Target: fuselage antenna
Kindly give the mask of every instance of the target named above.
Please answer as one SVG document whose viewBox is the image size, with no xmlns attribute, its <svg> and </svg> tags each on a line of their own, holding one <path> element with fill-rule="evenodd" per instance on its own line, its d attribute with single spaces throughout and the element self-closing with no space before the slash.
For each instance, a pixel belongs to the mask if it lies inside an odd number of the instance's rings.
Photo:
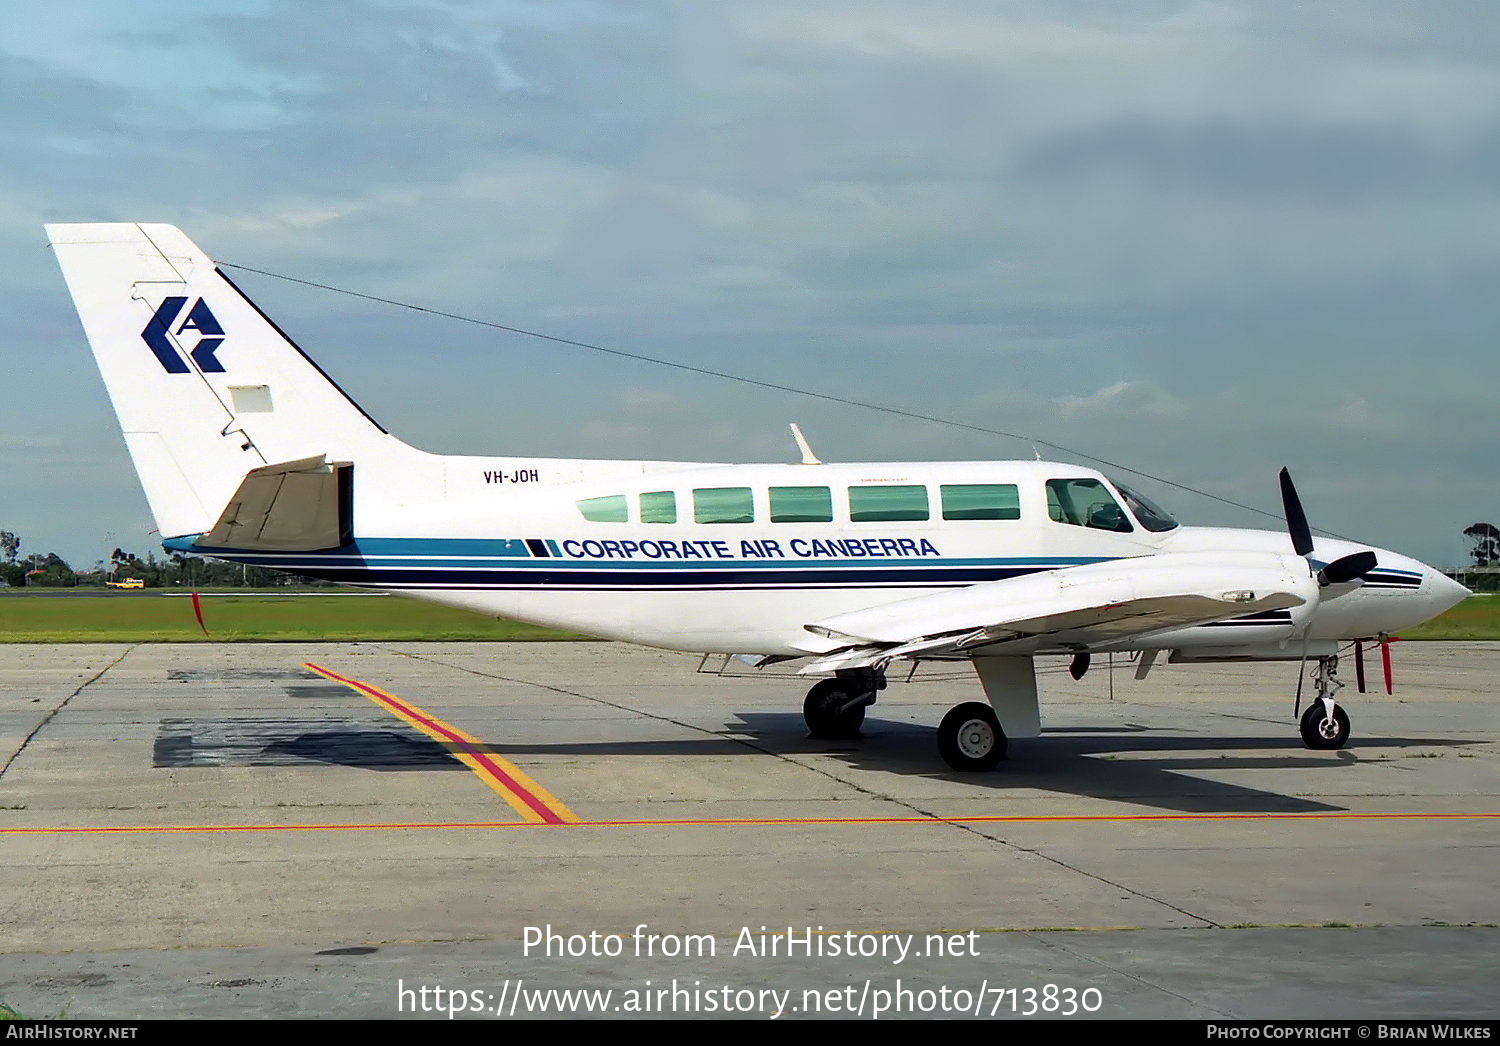
<svg viewBox="0 0 1500 1046">
<path fill-rule="evenodd" d="M 801 453 L 801 464 L 808 465 L 817 465 L 822 463 L 813 453 L 799 426 L 795 423 L 790 423 L 791 432 Z"/>
</svg>

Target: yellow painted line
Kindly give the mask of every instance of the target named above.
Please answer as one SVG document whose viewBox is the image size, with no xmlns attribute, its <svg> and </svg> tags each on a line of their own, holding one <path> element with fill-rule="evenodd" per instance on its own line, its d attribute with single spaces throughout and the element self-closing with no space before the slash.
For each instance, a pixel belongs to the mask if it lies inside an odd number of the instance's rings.
<svg viewBox="0 0 1500 1046">
<path fill-rule="evenodd" d="M 1459 813 L 1447 812 L 1319 812 L 1311 813 L 1148 814 L 1007 816 L 770 818 L 702 819 L 573 820 L 567 823 L 580 828 L 763 827 L 796 826 L 854 826 L 877 825 L 938 826 L 953 825 L 1243 821 L 1414 820 L 1500 820 L 1500 812 Z M 249 832 L 495 829 L 541 827 L 554 822 L 532 820 L 521 822 L 425 822 L 144 826 L 0 827 L 0 835 L 228 833 Z"/>
<path fill-rule="evenodd" d="M 389 693 L 367 683 L 342 676 L 316 664 L 304 663 L 302 667 L 348 687 L 364 696 L 418 730 L 441 743 L 505 800 L 527 823 L 556 825 L 579 823 L 579 819 L 559 800 L 518 767 L 501 756 L 487 751 L 482 741 Z"/>
</svg>

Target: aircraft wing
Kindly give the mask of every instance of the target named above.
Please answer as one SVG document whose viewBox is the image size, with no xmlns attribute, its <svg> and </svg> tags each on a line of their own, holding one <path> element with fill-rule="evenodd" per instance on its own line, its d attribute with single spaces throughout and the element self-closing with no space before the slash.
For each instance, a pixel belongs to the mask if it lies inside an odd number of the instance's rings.
<svg viewBox="0 0 1500 1046">
<path fill-rule="evenodd" d="M 1165 553 L 1069 567 L 886 603 L 805 624 L 810 636 L 797 646 L 821 657 L 802 671 L 820 672 L 873 665 L 896 659 L 963 659 L 980 656 L 1078 651 L 1164 631 L 1312 604 L 1317 584 L 1302 557 L 1287 553 Z"/>
</svg>

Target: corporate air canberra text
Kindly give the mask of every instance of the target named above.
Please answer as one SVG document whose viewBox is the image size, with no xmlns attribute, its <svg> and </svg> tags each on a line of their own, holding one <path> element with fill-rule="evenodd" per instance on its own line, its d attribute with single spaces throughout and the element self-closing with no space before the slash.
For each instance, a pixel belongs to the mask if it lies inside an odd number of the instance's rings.
<svg viewBox="0 0 1500 1046">
<path fill-rule="evenodd" d="M 909 958 L 979 956 L 977 932 L 915 934 L 911 933 L 860 933 L 852 931 L 827 931 L 821 926 L 788 927 L 784 930 L 743 926 L 732 942 L 721 944 L 712 934 L 653 933 L 647 924 L 639 924 L 630 935 L 598 932 L 563 934 L 547 926 L 526 926 L 523 931 L 523 954 L 528 957 L 719 957 L 742 958 L 797 957 L 834 958 L 847 957 L 884 958 L 897 966 Z"/>
<path fill-rule="evenodd" d="M 837 539 L 790 539 L 783 550 L 781 541 L 774 539 L 748 539 L 735 543 L 722 540 L 564 540 L 559 544 L 566 555 L 574 558 L 672 560 L 701 559 L 800 559 L 878 557 L 941 557 L 938 548 L 927 539 L 872 537 Z"/>
</svg>

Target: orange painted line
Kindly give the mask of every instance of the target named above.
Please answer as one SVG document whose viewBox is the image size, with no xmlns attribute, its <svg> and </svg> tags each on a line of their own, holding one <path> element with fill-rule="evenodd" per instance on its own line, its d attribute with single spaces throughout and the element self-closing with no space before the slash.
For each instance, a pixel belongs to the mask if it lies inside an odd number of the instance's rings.
<svg viewBox="0 0 1500 1046">
<path fill-rule="evenodd" d="M 364 682 L 345 677 L 313 663 L 304 663 L 302 667 L 353 689 L 433 739 L 451 746 L 455 756 L 503 798 L 527 823 L 548 824 L 574 824 L 580 821 L 563 803 L 512 763 L 502 757 L 486 751 L 482 741 L 387 692 Z"/>
<path fill-rule="evenodd" d="M 1218 821 L 1437 820 L 1500 820 L 1500 812 L 1459 813 L 1441 812 L 1330 812 L 1318 813 L 1158 814 L 910 817 L 773 818 L 701 819 L 575 820 L 568 824 L 581 828 L 757 827 L 810 826 L 1009 824 L 1169 822 Z M 419 822 L 154 826 L 0 827 L 0 835 L 229 833 L 244 832 L 492 829 L 538 827 L 559 822 L 525 821 L 523 822 Z"/>
</svg>

